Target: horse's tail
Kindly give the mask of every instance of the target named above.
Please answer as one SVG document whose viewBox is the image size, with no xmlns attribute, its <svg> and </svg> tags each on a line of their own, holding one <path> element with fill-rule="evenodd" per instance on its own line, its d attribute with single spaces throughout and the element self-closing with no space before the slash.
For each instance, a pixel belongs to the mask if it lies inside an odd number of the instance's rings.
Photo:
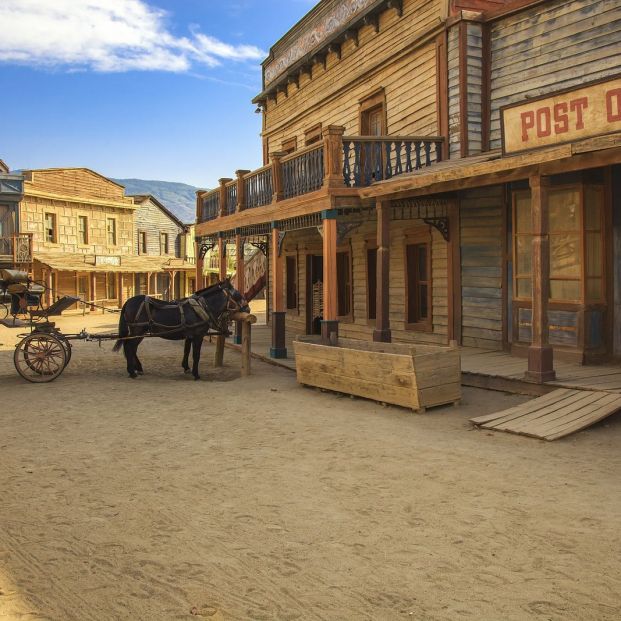
<svg viewBox="0 0 621 621">
<path fill-rule="evenodd" d="M 118 339 L 113 347 L 113 352 L 118 352 L 122 347 L 124 342 L 123 339 L 129 335 L 129 327 L 127 321 L 125 317 L 125 305 L 124 305 L 121 312 L 119 323 L 119 328 L 118 332 L 120 338 Z"/>
</svg>

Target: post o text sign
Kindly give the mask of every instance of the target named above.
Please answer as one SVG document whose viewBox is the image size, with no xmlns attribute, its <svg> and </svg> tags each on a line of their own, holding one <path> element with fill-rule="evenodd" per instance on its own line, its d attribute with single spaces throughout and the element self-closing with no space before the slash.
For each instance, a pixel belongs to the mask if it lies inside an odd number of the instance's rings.
<svg viewBox="0 0 621 621">
<path fill-rule="evenodd" d="M 505 107 L 501 109 L 501 116 L 503 132 L 503 153 L 511 154 L 621 131 L 621 76 L 611 80 L 596 82 L 578 89 L 560 92 L 548 97 L 530 100 L 525 103 Z"/>
</svg>

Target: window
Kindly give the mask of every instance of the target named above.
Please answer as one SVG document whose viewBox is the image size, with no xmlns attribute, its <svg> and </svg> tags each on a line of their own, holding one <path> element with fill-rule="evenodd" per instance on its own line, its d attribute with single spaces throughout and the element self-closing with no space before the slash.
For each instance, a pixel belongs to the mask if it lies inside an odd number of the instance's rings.
<svg viewBox="0 0 621 621">
<path fill-rule="evenodd" d="M 164 255 L 168 254 L 168 234 L 166 233 L 160 233 L 160 255 Z"/>
<path fill-rule="evenodd" d="M 531 204 L 529 191 L 515 192 L 513 201 L 514 213 L 514 220 L 513 227 L 515 232 L 514 237 L 514 296 L 519 299 L 530 299 L 532 295 L 532 252 L 531 248 L 532 244 Z"/>
<path fill-rule="evenodd" d="M 139 254 L 147 254 L 147 235 L 146 231 L 139 231 Z"/>
<path fill-rule="evenodd" d="M 352 302 L 351 304 L 352 290 L 350 253 L 347 251 L 343 252 L 337 252 L 336 258 L 337 268 L 337 315 L 340 317 L 350 316 L 351 312 Z"/>
<path fill-rule="evenodd" d="M 369 320 L 376 319 L 377 281 L 377 248 L 367 248 L 367 316 Z"/>
<path fill-rule="evenodd" d="M 286 256 L 286 307 L 288 310 L 292 309 L 296 309 L 298 305 L 297 300 L 297 261 L 295 256 Z"/>
<path fill-rule="evenodd" d="M 360 133 L 364 136 L 379 136 L 386 135 L 387 130 L 386 125 L 386 115 L 385 94 L 382 90 L 365 99 L 360 102 Z"/>
<path fill-rule="evenodd" d="M 305 134 L 305 147 L 319 142 L 322 140 L 322 127 L 321 122 L 306 131 Z"/>
<path fill-rule="evenodd" d="M 107 242 L 108 246 L 117 246 L 117 236 L 116 223 L 116 219 L 112 218 L 107 218 L 106 222 L 107 238 Z"/>
<path fill-rule="evenodd" d="M 112 273 L 106 273 L 106 291 L 107 299 L 112 300 L 117 299 L 116 286 L 116 274 Z"/>
<path fill-rule="evenodd" d="M 289 154 L 295 152 L 297 148 L 297 139 L 298 138 L 294 137 L 293 138 L 283 141 L 281 151 L 287 154 Z"/>
<path fill-rule="evenodd" d="M 78 216 L 78 243 L 81 245 L 88 245 L 88 221 L 86 216 Z"/>
<path fill-rule="evenodd" d="M 51 243 L 56 243 L 57 239 L 56 234 L 56 214 L 52 213 L 45 213 L 45 227 L 44 229 L 45 241 Z"/>
<path fill-rule="evenodd" d="M 407 289 L 406 312 L 408 324 L 431 324 L 431 294 L 430 271 L 430 241 L 406 244 L 406 267 Z"/>
</svg>

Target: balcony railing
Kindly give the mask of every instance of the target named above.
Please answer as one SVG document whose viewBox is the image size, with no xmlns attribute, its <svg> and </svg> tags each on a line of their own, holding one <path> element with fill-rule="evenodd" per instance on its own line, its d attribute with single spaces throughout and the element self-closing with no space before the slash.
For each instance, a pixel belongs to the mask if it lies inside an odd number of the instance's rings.
<svg viewBox="0 0 621 621">
<path fill-rule="evenodd" d="M 343 137 L 343 172 L 345 184 L 349 187 L 363 187 L 368 186 L 372 183 L 423 168 L 441 160 L 443 139 L 413 136 L 380 136 L 376 137 Z"/>
<path fill-rule="evenodd" d="M 4 237 L 0 237 L 0 262 L 13 264 L 14 266 L 28 264 L 32 263 L 33 259 L 33 233 L 21 233 Z"/>
<path fill-rule="evenodd" d="M 343 136 L 343 127 L 330 126 L 324 130 L 324 140 L 291 154 L 272 153 L 270 164 L 254 171 L 237 171 L 237 180 L 220 179 L 220 187 L 200 196 L 199 222 L 206 221 L 303 195 L 325 188 L 362 188 L 376 182 L 431 166 L 441 161 L 444 142 L 444 137 L 404 136 Z"/>
</svg>

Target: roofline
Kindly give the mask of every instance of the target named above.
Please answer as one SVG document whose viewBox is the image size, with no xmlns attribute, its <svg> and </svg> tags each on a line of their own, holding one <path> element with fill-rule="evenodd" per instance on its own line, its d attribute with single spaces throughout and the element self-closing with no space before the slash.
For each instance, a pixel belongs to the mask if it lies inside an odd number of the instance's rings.
<svg viewBox="0 0 621 621">
<path fill-rule="evenodd" d="M 127 195 L 131 198 L 135 199 L 140 198 L 144 200 L 149 199 L 168 216 L 178 224 L 181 228 L 186 229 L 187 225 L 185 224 L 158 200 L 154 195 L 150 194 L 136 194 L 132 195 Z"/>
<path fill-rule="evenodd" d="M 43 172 L 54 171 L 61 171 L 80 170 L 87 171 L 125 190 L 125 186 L 122 185 L 114 181 L 108 177 L 92 169 L 85 167 L 49 167 L 51 168 L 31 169 L 22 169 L 22 174 L 29 173 Z"/>
</svg>

